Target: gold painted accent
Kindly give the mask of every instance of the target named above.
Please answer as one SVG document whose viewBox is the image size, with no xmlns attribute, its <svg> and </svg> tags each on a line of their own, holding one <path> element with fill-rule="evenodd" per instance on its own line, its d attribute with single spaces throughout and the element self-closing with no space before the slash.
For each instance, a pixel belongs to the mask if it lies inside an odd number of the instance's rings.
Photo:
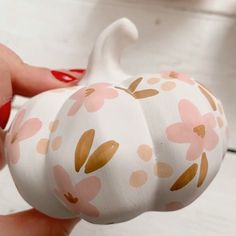
<svg viewBox="0 0 236 236">
<path fill-rule="evenodd" d="M 53 151 L 56 151 L 61 147 L 62 143 L 62 137 L 60 136 L 55 137 L 52 141 L 51 148 L 52 146 Z"/>
<path fill-rule="evenodd" d="M 148 175 L 145 171 L 141 170 L 136 170 L 138 171 L 134 171 L 130 176 L 129 180 L 129 184 L 133 187 L 137 188 L 141 187 L 146 183 L 148 179 Z"/>
<path fill-rule="evenodd" d="M 134 92 L 140 83 L 140 82 L 144 79 L 141 77 L 135 80 L 129 85 L 128 89 L 132 94 Z"/>
<path fill-rule="evenodd" d="M 79 141 L 76 147 L 75 154 L 75 168 L 76 172 L 79 172 L 81 168 L 87 159 L 94 139 L 95 134 L 95 130 L 93 129 L 87 130 L 89 131 L 84 132 Z"/>
<path fill-rule="evenodd" d="M 146 144 L 143 144 L 139 145 L 139 146 L 137 150 L 138 155 L 142 160 L 147 162 L 147 161 L 151 160 L 152 156 L 152 147 Z"/>
<path fill-rule="evenodd" d="M 85 91 L 85 95 L 86 97 L 92 94 L 95 90 L 94 88 L 87 88 Z"/>
<path fill-rule="evenodd" d="M 217 110 L 217 108 L 216 104 L 212 96 L 209 91 L 202 87 L 203 86 L 198 86 L 201 92 L 206 98 L 211 106 L 214 112 L 215 111 Z"/>
<path fill-rule="evenodd" d="M 217 121 L 219 128 L 222 128 L 224 125 L 224 123 L 221 117 L 217 117 Z"/>
<path fill-rule="evenodd" d="M 36 148 L 38 153 L 43 155 L 47 154 L 48 150 L 49 143 L 49 139 L 45 138 L 42 138 L 42 140 L 41 138 L 37 144 Z"/>
<path fill-rule="evenodd" d="M 139 78 L 135 80 L 129 85 L 128 89 L 120 87 L 115 86 L 117 87 L 114 88 L 120 89 L 126 92 L 131 95 L 136 99 L 140 99 L 156 95 L 160 92 L 155 89 L 146 89 L 138 91 L 135 91 L 136 89 L 143 79 L 141 76 L 140 78 Z"/>
<path fill-rule="evenodd" d="M 113 140 L 109 140 L 111 141 L 108 141 L 99 146 L 89 158 L 89 159 L 85 166 L 85 173 L 90 173 L 98 169 L 99 169 L 109 162 L 116 152 L 119 146 L 119 144 Z"/>
<path fill-rule="evenodd" d="M 53 132 L 51 133 L 55 132 L 59 125 L 59 120 L 56 120 L 49 123 L 49 128 L 50 132 Z"/>
<path fill-rule="evenodd" d="M 69 202 L 73 204 L 76 204 L 78 202 L 78 198 L 77 197 L 73 197 L 73 196 L 69 191 L 66 195 L 65 193 L 64 196 L 67 200 Z"/>
<path fill-rule="evenodd" d="M 185 171 L 181 175 L 172 186 L 170 189 L 170 191 L 176 191 L 186 186 L 188 183 L 192 181 L 192 180 L 196 175 L 198 168 L 198 164 L 195 163 L 193 164 Z"/>
<path fill-rule="evenodd" d="M 169 82 L 166 82 L 162 84 L 161 85 L 161 89 L 165 91 L 169 91 L 173 90 L 176 86 L 176 83 L 172 81 L 167 81 Z"/>
<path fill-rule="evenodd" d="M 171 177 L 174 171 L 172 167 L 168 164 L 164 162 L 159 162 L 155 164 L 154 167 L 154 174 L 160 178 L 166 178 Z"/>
<path fill-rule="evenodd" d="M 162 80 L 160 78 L 156 78 L 155 77 L 148 79 L 147 83 L 148 82 L 150 84 L 155 84 L 160 82 Z"/>
<path fill-rule="evenodd" d="M 17 137 L 18 133 L 14 133 L 12 139 L 11 140 L 11 144 L 13 144 L 17 139 Z"/>
<path fill-rule="evenodd" d="M 174 71 L 171 71 L 169 75 L 170 78 L 177 79 L 178 77 L 178 73 Z"/>
<path fill-rule="evenodd" d="M 195 133 L 202 138 L 206 137 L 205 136 L 205 126 L 204 125 L 201 125 L 197 126 L 193 128 L 193 132 Z"/>
<path fill-rule="evenodd" d="M 146 90 L 142 90 L 138 91 L 133 93 L 135 94 L 133 94 L 136 99 L 142 99 L 144 98 L 153 96 L 158 94 L 159 92 L 157 90 L 153 89 L 144 89 Z"/>
<path fill-rule="evenodd" d="M 198 81 L 196 81 L 200 86 L 211 94 L 212 94 L 211 90 L 200 82 Z"/>
<path fill-rule="evenodd" d="M 221 115 L 225 114 L 224 113 L 223 107 L 219 104 L 221 103 L 218 103 L 218 108 Z"/>
<path fill-rule="evenodd" d="M 132 96 L 134 95 L 128 90 L 128 89 L 117 86 L 114 87 L 117 89 L 119 89 L 124 91 Z"/>
<path fill-rule="evenodd" d="M 205 151 L 202 155 L 201 161 L 200 172 L 199 178 L 198 181 L 197 187 L 200 187 L 204 182 L 204 181 L 206 178 L 208 170 L 208 162 L 207 157 Z"/>
</svg>

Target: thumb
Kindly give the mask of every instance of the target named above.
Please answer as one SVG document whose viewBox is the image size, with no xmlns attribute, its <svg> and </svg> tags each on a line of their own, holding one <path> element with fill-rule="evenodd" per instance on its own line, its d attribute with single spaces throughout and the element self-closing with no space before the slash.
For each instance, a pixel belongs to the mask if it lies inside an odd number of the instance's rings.
<svg viewBox="0 0 236 236">
<path fill-rule="evenodd" d="M 54 219 L 42 214 L 34 209 L 5 216 L 0 216 L 0 229 L 1 227 L 0 236 L 10 235 L 13 236 L 67 236 L 70 234 L 74 227 L 79 221 L 79 219 L 67 219 L 63 220 L 59 219 Z"/>
</svg>

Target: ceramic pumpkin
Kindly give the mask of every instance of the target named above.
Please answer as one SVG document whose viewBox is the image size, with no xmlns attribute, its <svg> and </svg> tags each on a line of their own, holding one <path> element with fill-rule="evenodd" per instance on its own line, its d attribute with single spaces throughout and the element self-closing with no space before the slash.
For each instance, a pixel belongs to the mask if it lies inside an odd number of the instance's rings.
<svg viewBox="0 0 236 236">
<path fill-rule="evenodd" d="M 120 57 L 124 48 L 138 39 L 138 34 L 135 26 L 127 19 L 120 19 L 105 29 L 98 39 L 90 57 L 87 72 L 79 85 L 75 87 L 48 91 L 32 98 L 20 109 L 6 137 L 6 154 L 9 167 L 18 190 L 22 196 L 31 206 L 48 215 L 57 218 L 72 218 L 78 216 L 90 222 L 101 224 L 117 223 L 131 219 L 146 211 L 169 211 L 183 208 L 195 200 L 208 186 L 218 171 L 226 151 L 227 129 L 227 124 L 220 101 L 211 94 L 205 87 L 186 75 L 173 71 L 154 74 L 128 75 L 120 67 Z"/>
</svg>

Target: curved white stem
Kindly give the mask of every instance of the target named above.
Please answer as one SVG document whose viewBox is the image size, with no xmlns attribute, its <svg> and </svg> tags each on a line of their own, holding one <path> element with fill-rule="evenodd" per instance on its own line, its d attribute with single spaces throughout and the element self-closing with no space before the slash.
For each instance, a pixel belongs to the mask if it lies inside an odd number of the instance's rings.
<svg viewBox="0 0 236 236">
<path fill-rule="evenodd" d="M 129 76 L 123 71 L 120 65 L 120 61 L 123 50 L 128 46 L 138 40 L 138 32 L 136 27 L 129 19 L 123 18 L 116 21 L 105 29 L 98 38 L 93 50 L 90 56 L 88 65 L 87 72 L 80 84 L 89 84 L 99 82 L 120 82 Z"/>
</svg>

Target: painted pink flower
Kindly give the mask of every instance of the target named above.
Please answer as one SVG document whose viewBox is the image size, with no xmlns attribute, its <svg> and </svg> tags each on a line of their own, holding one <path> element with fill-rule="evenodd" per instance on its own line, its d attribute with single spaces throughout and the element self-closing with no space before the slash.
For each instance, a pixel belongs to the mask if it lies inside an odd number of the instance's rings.
<svg viewBox="0 0 236 236">
<path fill-rule="evenodd" d="M 13 123 L 10 133 L 7 134 L 6 138 L 7 152 L 7 156 L 11 163 L 15 164 L 19 161 L 20 157 L 20 142 L 21 142 L 32 137 L 33 136 L 39 131 L 42 126 L 42 122 L 37 118 L 33 118 L 29 119 L 24 122 L 23 121 L 25 114 L 25 110 L 21 110 L 23 111 L 20 111 L 15 120 Z"/>
<path fill-rule="evenodd" d="M 186 158 L 188 160 L 194 160 L 200 157 L 202 153 L 205 149 L 209 151 L 214 149 L 218 142 L 218 136 L 214 130 L 216 127 L 216 120 L 212 112 L 206 113 L 208 114 L 201 115 L 197 107 L 189 101 L 184 99 L 179 102 L 179 111 L 182 122 L 174 124 L 168 127 L 166 131 L 168 139 L 173 142 L 180 143 L 189 143 L 190 145 L 187 151 Z"/>
<path fill-rule="evenodd" d="M 168 71 L 161 73 L 161 76 L 166 79 L 175 79 L 180 80 L 187 83 L 191 85 L 195 84 L 194 80 L 190 77 L 182 73 L 181 73 L 174 71 Z"/>
<path fill-rule="evenodd" d="M 88 86 L 90 87 L 85 87 L 81 89 L 71 96 L 72 97 L 70 98 L 75 100 L 75 102 L 70 109 L 68 113 L 69 117 L 75 114 L 80 108 L 83 104 L 88 112 L 95 112 L 99 110 L 104 104 L 104 100 L 107 99 L 112 99 L 118 96 L 118 92 L 107 83 L 95 83 L 95 84 Z"/>
<path fill-rule="evenodd" d="M 74 185 L 71 180 L 69 175 L 63 167 L 57 164 L 53 169 L 54 176 L 56 181 L 57 187 L 55 191 L 61 200 L 65 203 L 68 208 L 74 212 L 84 214 L 88 216 L 95 217 L 99 217 L 99 210 L 94 206 L 89 202 L 94 199 L 99 192 L 101 188 L 101 183 L 98 177 L 94 176 L 91 176 L 82 180 L 78 183 Z"/>
</svg>

